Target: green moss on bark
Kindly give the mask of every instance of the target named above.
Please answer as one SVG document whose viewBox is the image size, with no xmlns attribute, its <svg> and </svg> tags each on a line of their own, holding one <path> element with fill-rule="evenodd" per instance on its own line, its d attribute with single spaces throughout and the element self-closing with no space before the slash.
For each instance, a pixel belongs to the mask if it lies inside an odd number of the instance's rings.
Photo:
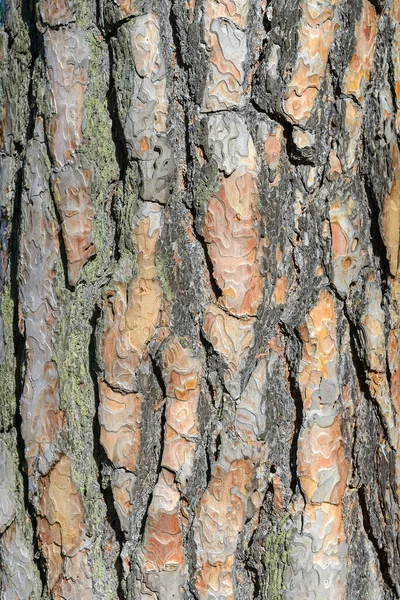
<svg viewBox="0 0 400 600">
<path fill-rule="evenodd" d="M 98 283 L 104 272 L 109 266 L 114 238 L 114 232 L 111 217 L 111 206 L 119 175 L 119 168 L 116 156 L 116 150 L 112 135 L 112 123 L 108 109 L 109 74 L 110 68 L 107 46 L 97 29 L 88 29 L 86 33 L 91 55 L 88 74 L 88 87 L 85 94 L 85 107 L 84 142 L 80 151 L 82 163 L 88 163 L 93 174 L 91 192 L 94 211 L 93 230 L 93 237 L 97 250 L 95 258 L 87 263 L 83 270 L 82 277 L 89 283 Z"/>
<path fill-rule="evenodd" d="M 0 418 L 1 428 L 5 430 L 10 428 L 14 421 L 15 414 L 17 409 L 16 404 L 16 384 L 15 380 L 16 368 L 16 360 L 14 354 L 13 333 L 14 309 L 14 302 L 10 294 L 10 286 L 7 286 L 3 292 L 1 307 L 4 325 L 5 355 L 5 361 L 0 367 Z"/>
<path fill-rule="evenodd" d="M 263 563 L 265 569 L 262 584 L 262 597 L 266 600 L 281 600 L 284 588 L 284 577 L 287 564 L 287 559 L 288 555 L 287 550 L 288 545 L 292 532 L 288 525 L 289 515 L 285 515 L 283 518 L 273 521 L 265 540 L 265 550 L 263 558 Z"/>
<path fill-rule="evenodd" d="M 163 257 L 157 254 L 156 259 L 156 269 L 159 281 L 165 298 L 169 303 L 173 301 L 174 293 L 170 283 L 168 275 L 169 269 Z"/>
</svg>

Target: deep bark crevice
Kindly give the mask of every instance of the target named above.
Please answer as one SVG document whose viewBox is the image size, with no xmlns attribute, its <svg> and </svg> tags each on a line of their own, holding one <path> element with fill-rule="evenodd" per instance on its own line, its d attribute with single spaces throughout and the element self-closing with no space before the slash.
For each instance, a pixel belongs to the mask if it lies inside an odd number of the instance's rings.
<svg viewBox="0 0 400 600">
<path fill-rule="evenodd" d="M 107 105 L 108 111 L 112 125 L 111 130 L 113 142 L 114 142 L 116 159 L 119 166 L 121 180 L 125 181 L 126 172 L 129 161 L 123 125 L 118 114 L 115 81 L 113 72 L 114 60 L 114 54 L 112 46 L 109 42 L 107 43 L 109 63 L 109 80 L 107 98 Z"/>
<path fill-rule="evenodd" d="M 374 255 L 378 262 L 380 268 L 381 280 L 383 288 L 383 297 L 388 290 L 389 265 L 387 257 L 386 248 L 382 236 L 380 226 L 380 211 L 373 188 L 366 174 L 365 173 L 362 177 L 364 188 L 368 201 L 368 207 L 370 214 L 370 240 Z"/>
<path fill-rule="evenodd" d="M 390 440 L 390 436 L 384 414 L 376 399 L 371 394 L 366 374 L 367 368 L 360 354 L 361 345 L 359 343 L 359 331 L 346 306 L 346 302 L 343 305 L 343 312 L 349 326 L 350 334 L 350 349 L 353 363 L 359 387 L 364 396 L 372 405 L 381 427 L 386 442 L 391 448 Z"/>
<path fill-rule="evenodd" d="M 390 574 L 389 562 L 387 553 L 384 547 L 375 536 L 373 530 L 369 514 L 366 490 L 364 483 L 357 491 L 362 515 L 364 530 L 373 546 L 375 550 L 378 560 L 381 574 L 384 581 L 387 586 L 397 598 L 399 598 L 398 589 L 395 583 L 394 583 Z"/>
<path fill-rule="evenodd" d="M 34 16 L 35 9 L 33 4 L 27 0 L 22 0 L 21 9 L 22 7 L 22 17 L 28 28 L 30 43 L 31 58 L 30 67 L 29 87 L 28 94 L 29 105 L 31 109 L 29 113 L 29 119 L 27 128 L 26 143 L 33 138 L 37 113 L 37 109 L 34 92 L 36 83 L 34 75 L 35 75 L 35 68 L 37 61 L 43 50 L 43 35 L 38 30 Z"/>
<path fill-rule="evenodd" d="M 53 190 L 51 185 L 49 185 L 49 192 L 52 202 L 58 227 L 57 230 L 59 253 L 59 261 L 62 267 L 65 289 L 69 291 L 73 295 L 75 287 L 69 283 L 68 276 L 68 262 L 64 240 L 62 230 L 62 222 L 61 217 L 56 207 L 55 196 L 54 198 Z M 47 145 L 47 151 L 49 151 L 48 142 Z M 46 140 L 47 142 L 47 137 L 45 133 Z"/>
<path fill-rule="evenodd" d="M 284 357 L 287 367 L 287 373 L 288 375 L 287 382 L 290 394 L 293 401 L 295 410 L 293 426 L 293 435 L 289 453 L 290 459 L 290 466 L 291 478 L 290 487 L 293 495 L 298 490 L 302 493 L 298 478 L 298 441 L 303 421 L 303 402 L 297 379 L 298 363 L 299 359 L 293 360 L 293 357 L 288 354 L 288 344 L 296 344 L 298 353 L 302 346 L 302 342 L 296 330 L 292 332 L 288 330 L 285 323 L 281 321 L 280 326 L 282 333 L 285 338 L 285 350 Z"/>
<path fill-rule="evenodd" d="M 92 329 L 88 351 L 89 365 L 89 373 L 91 378 L 95 401 L 93 421 L 92 425 L 93 437 L 93 458 L 96 465 L 97 473 L 97 483 L 106 508 L 107 520 L 114 533 L 117 542 L 119 546 L 119 552 L 115 564 L 115 568 L 117 576 L 118 586 L 117 590 L 118 600 L 125 600 L 125 596 L 122 585 L 123 579 L 123 568 L 121 556 L 121 552 L 124 540 L 124 535 L 121 528 L 119 519 L 114 504 L 113 494 L 110 485 L 105 486 L 102 480 L 102 470 L 104 464 L 110 464 L 100 440 L 100 425 L 98 415 L 100 400 L 97 375 L 98 367 L 96 357 L 96 345 L 97 347 L 96 333 L 101 312 L 100 307 L 96 304 L 94 308 L 90 323 Z"/>
</svg>

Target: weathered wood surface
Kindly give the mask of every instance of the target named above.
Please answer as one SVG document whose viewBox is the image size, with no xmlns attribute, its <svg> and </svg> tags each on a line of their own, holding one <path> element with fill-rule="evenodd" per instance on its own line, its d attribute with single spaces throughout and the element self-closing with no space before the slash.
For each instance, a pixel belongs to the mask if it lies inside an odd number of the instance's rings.
<svg viewBox="0 0 400 600">
<path fill-rule="evenodd" d="M 395 600 L 400 595 L 400 0 L 0 0 L 0 593 L 3 600 L 190 600 Z"/>
</svg>

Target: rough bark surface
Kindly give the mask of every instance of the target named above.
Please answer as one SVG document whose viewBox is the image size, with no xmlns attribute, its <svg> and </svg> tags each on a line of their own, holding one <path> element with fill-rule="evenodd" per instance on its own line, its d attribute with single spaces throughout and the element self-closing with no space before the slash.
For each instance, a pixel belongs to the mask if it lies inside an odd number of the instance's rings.
<svg viewBox="0 0 400 600">
<path fill-rule="evenodd" d="M 400 592 L 400 0 L 0 0 L 0 593 L 3 600 L 251 600 L 395 600 Z"/>
</svg>

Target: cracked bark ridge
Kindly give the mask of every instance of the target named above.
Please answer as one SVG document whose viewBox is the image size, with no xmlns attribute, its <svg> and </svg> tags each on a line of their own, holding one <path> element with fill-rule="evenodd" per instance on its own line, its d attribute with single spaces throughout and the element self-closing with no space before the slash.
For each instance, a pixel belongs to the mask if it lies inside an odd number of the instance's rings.
<svg viewBox="0 0 400 600">
<path fill-rule="evenodd" d="M 0 192 L 2 200 L 0 203 L 0 293 L 1 295 L 5 287 L 9 258 L 9 239 L 10 225 L 7 206 L 7 202 L 11 195 L 11 177 L 12 161 L 11 157 L 5 156 L 0 158 Z M 0 365 L 4 363 L 5 359 L 4 332 L 4 324 L 0 301 Z"/>
<path fill-rule="evenodd" d="M 7 87 L 7 72 L 8 62 L 10 59 L 8 47 L 8 38 L 5 32 L 0 32 L 0 92 L 2 97 L 0 104 L 0 216 L 0 365 L 4 363 L 5 359 L 4 326 L 1 297 L 5 288 L 9 259 L 9 239 L 11 226 L 9 213 L 13 191 L 13 172 L 14 168 L 12 154 L 13 151 L 11 113 L 9 93 Z"/>
<path fill-rule="evenodd" d="M 40 5 L 40 16 L 44 24 L 54 27 L 65 26 L 75 22 L 75 0 L 41 0 Z"/>
<path fill-rule="evenodd" d="M 259 197 L 257 186 L 257 161 L 253 141 L 242 117 L 232 113 L 219 113 L 208 118 L 208 140 L 210 147 L 210 158 L 214 159 L 221 173 L 218 191 L 208 201 L 203 234 L 213 267 L 213 276 L 221 292 L 217 303 L 231 314 L 241 316 L 256 316 L 263 292 L 263 278 L 260 271 L 260 263 L 262 255 L 261 239 L 259 233 L 261 217 L 257 207 Z"/>
<path fill-rule="evenodd" d="M 49 101 L 51 113 L 48 133 L 50 152 L 54 168 L 53 188 L 57 209 L 61 220 L 63 237 L 68 261 L 68 279 L 71 286 L 76 286 L 82 267 L 97 250 L 92 240 L 92 231 L 93 211 L 90 186 L 91 176 L 90 169 L 83 167 L 78 152 L 83 142 L 83 127 L 85 115 L 85 93 L 90 56 L 90 50 L 82 28 L 77 25 L 72 25 L 67 28 L 63 27 L 55 29 L 47 28 L 44 33 L 45 56 L 49 81 Z M 54 17 L 55 6 L 49 4 L 42 4 L 42 18 L 50 22 Z"/>
<path fill-rule="evenodd" d="M 187 522 L 185 518 L 185 494 L 188 480 L 193 477 L 194 454 L 199 441 L 198 419 L 197 414 L 202 372 L 200 361 L 194 357 L 190 348 L 184 347 L 179 339 L 172 335 L 166 339 L 161 350 L 161 369 L 166 391 L 166 406 L 164 440 L 161 461 L 161 470 L 154 490 L 145 525 L 141 563 L 142 582 L 138 582 L 138 598 L 153 598 L 157 600 L 185 597 L 184 588 L 188 578 L 188 570 L 183 541 L 183 537 Z"/>
<path fill-rule="evenodd" d="M 128 283 L 115 280 L 109 286 L 103 320 L 103 330 L 99 343 L 99 361 L 103 372 L 100 376 L 100 402 L 99 419 L 101 430 L 101 441 L 115 469 L 111 477 L 115 505 L 123 531 L 129 533 L 129 521 L 132 510 L 132 493 L 141 445 L 141 416 L 143 397 L 138 391 L 137 372 L 144 354 L 160 323 L 163 295 L 156 267 L 156 250 L 161 231 L 164 207 L 169 198 L 171 183 L 175 174 L 175 164 L 172 150 L 166 135 L 167 104 L 165 62 L 161 52 L 160 26 L 158 17 L 153 11 L 136 18 L 124 26 L 129 39 L 132 63 L 134 68 L 132 93 L 128 107 L 120 107 L 121 112 L 126 111 L 124 129 L 129 161 L 138 163 L 141 178 L 139 192 L 140 203 L 133 220 L 133 245 L 136 255 L 136 274 Z M 120 265 L 120 271 L 125 269 L 123 260 Z"/>
<path fill-rule="evenodd" d="M 90 600 L 95 598 L 92 589 L 92 572 L 88 562 L 88 554 L 89 540 L 86 534 L 85 517 L 79 493 L 72 479 L 70 458 L 62 456 L 46 477 L 41 478 L 39 485 L 38 517 L 37 522 L 41 548 L 46 558 L 49 589 L 53 600 L 79 600 Z"/>
<path fill-rule="evenodd" d="M 329 204 L 329 213 L 332 244 L 331 252 L 332 256 L 332 283 L 340 295 L 346 297 L 350 290 L 351 285 L 356 282 L 361 270 L 368 262 L 367 251 L 363 243 L 363 224 L 362 215 L 357 210 L 355 201 L 350 190 L 346 190 L 346 182 L 340 181 L 342 185 L 339 189 L 335 199 Z M 341 176 L 335 169 L 337 165 L 335 156 L 330 156 L 330 173 L 332 177 L 334 172 L 337 178 Z"/>
<path fill-rule="evenodd" d="M 247 49 L 246 29 L 248 12 L 250 4 L 248 0 L 231 1 L 216 3 L 212 0 L 205 0 L 203 21 L 204 33 L 204 40 L 209 56 L 209 63 L 207 69 L 206 85 L 203 99 L 202 110 L 208 112 L 228 110 L 236 107 L 240 108 L 244 106 L 244 64 L 246 59 Z"/>
<path fill-rule="evenodd" d="M 304 346 L 298 374 L 298 382 L 303 404 L 303 418 L 299 435 L 297 464 L 299 481 L 303 493 L 305 505 L 293 518 L 298 530 L 290 541 L 285 598 L 297 598 L 312 594 L 317 598 L 341 599 L 345 597 L 347 562 L 347 549 L 341 505 L 347 482 L 348 464 L 345 454 L 341 432 L 341 421 L 339 401 L 340 389 L 337 373 L 338 365 L 338 356 L 335 307 L 333 297 L 328 291 L 322 291 L 316 305 L 310 312 L 299 331 Z"/>
<path fill-rule="evenodd" d="M 389 416 L 391 428 L 389 433 L 391 442 L 396 452 L 395 468 L 396 476 L 396 486 L 397 496 L 400 503 L 400 460 L 399 456 L 400 442 L 399 422 L 400 416 L 400 389 L 399 385 L 400 369 L 400 321 L 399 316 L 400 312 L 400 280 L 398 254 L 400 243 L 399 231 L 400 227 L 399 210 L 400 212 L 399 200 L 400 192 L 399 149 L 394 141 L 389 148 L 392 161 L 392 176 L 389 191 L 385 198 L 383 207 L 382 230 L 390 274 L 389 280 L 390 298 L 389 310 L 390 318 L 390 329 L 386 348 L 385 344 L 385 336 L 380 327 L 379 346 L 375 344 L 369 351 L 376 353 L 379 365 L 383 367 L 387 364 L 390 374 L 389 382 L 384 374 L 382 377 L 386 385 L 384 396 L 382 400 L 382 408 L 385 414 Z M 378 385 L 373 387 L 380 392 L 380 379 L 378 373 L 373 373 L 372 376 Z M 387 358 L 385 361 L 385 348 L 387 352 Z"/>
<path fill-rule="evenodd" d="M 135 218 L 133 238 L 137 254 L 137 274 L 129 283 L 113 282 L 107 292 L 106 308 L 103 314 L 104 325 L 99 344 L 99 358 L 104 370 L 99 379 L 100 402 L 99 413 L 99 421 L 101 429 L 101 442 L 109 458 L 116 468 L 120 469 L 116 485 L 120 499 L 121 495 L 126 499 L 117 503 L 124 529 L 128 530 L 128 523 L 131 506 L 129 491 L 135 472 L 140 449 L 142 395 L 137 388 L 137 370 L 142 356 L 154 334 L 159 321 L 162 297 L 162 291 L 158 282 L 155 262 L 157 241 L 160 233 L 162 208 L 158 204 L 142 203 Z M 125 473 L 121 468 L 130 472 Z"/>
<path fill-rule="evenodd" d="M 148 13 L 151 8 L 152 3 L 151 0 L 104 0 L 104 19 L 107 26 L 111 29 L 116 26 L 133 17 L 136 17 L 144 13 Z"/>
<path fill-rule="evenodd" d="M 49 175 L 46 148 L 44 142 L 43 122 L 40 118 L 37 123 L 36 134 L 28 149 L 24 186 L 22 230 L 20 249 L 19 277 L 19 300 L 20 328 L 25 337 L 26 353 L 26 373 L 21 401 L 22 433 L 28 465 L 28 474 L 33 475 L 37 467 L 42 474 L 46 474 L 57 457 L 57 438 L 62 426 L 62 414 L 60 410 L 59 387 L 59 379 L 54 357 L 53 337 L 59 314 L 54 286 L 59 250 L 57 225 L 50 212 L 50 197 L 48 183 Z"/>
<path fill-rule="evenodd" d="M 166 84 L 167 82 L 165 61 L 161 53 L 159 20 L 156 13 L 152 12 L 136 18 L 129 29 L 131 49 L 135 71 L 134 78 L 134 90 L 124 126 L 124 133 L 130 158 L 138 161 L 141 177 L 140 196 L 142 200 L 166 204 L 170 194 L 170 188 L 175 175 L 175 163 L 172 149 L 166 136 L 167 102 Z"/>
<path fill-rule="evenodd" d="M 16 510 L 17 504 L 15 496 L 15 491 L 13 467 L 9 453 L 4 443 L 0 442 L 0 544 L 0 562 L 1 566 L 0 577 L 0 590 L 4 591 L 2 597 L 6 600 L 11 600 L 16 597 L 22 600 L 29 600 L 33 590 L 33 556 L 21 532 L 20 526 L 16 519 Z"/>
<path fill-rule="evenodd" d="M 257 469 L 266 461 L 267 449 L 262 438 L 266 425 L 264 401 L 266 384 L 267 360 L 261 359 L 255 369 L 239 401 L 235 420 L 231 430 L 223 431 L 221 435 L 220 455 L 213 466 L 210 483 L 201 499 L 194 523 L 194 537 L 197 548 L 197 567 L 195 583 L 199 599 L 213 598 L 223 600 L 233 600 L 235 596 L 234 573 L 234 559 L 239 537 L 247 520 L 252 517 L 262 504 L 266 486 L 261 475 L 257 476 Z"/>
<path fill-rule="evenodd" d="M 301 4 L 301 15 L 298 33 L 298 50 L 296 67 L 288 84 L 283 104 L 283 109 L 289 120 L 294 124 L 304 126 L 310 117 L 324 77 L 330 49 L 334 39 L 335 30 L 337 26 L 336 21 L 335 0 L 303 0 Z M 296 145 L 309 145 L 308 138 L 305 143 L 299 139 Z M 305 133 L 300 132 L 304 138 Z"/>
</svg>

